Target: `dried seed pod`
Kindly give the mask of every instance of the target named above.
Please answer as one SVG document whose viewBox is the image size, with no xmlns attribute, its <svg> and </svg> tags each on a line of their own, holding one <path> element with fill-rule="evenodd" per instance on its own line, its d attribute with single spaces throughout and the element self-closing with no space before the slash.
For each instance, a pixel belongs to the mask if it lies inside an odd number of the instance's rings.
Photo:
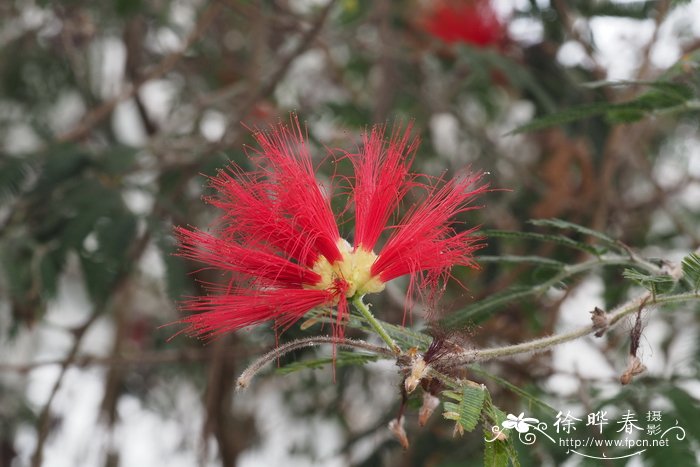
<svg viewBox="0 0 700 467">
<path fill-rule="evenodd" d="M 629 362 L 625 372 L 621 375 L 620 380 L 621 384 L 626 385 L 632 381 L 633 377 L 641 374 L 646 371 L 646 367 L 637 356 L 630 356 Z"/>
</svg>

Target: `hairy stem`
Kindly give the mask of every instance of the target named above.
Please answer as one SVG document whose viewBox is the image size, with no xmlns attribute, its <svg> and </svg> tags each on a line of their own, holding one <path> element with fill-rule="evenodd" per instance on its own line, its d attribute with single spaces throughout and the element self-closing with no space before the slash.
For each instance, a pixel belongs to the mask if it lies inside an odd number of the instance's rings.
<svg viewBox="0 0 700 467">
<path fill-rule="evenodd" d="M 455 366 L 521 354 L 547 350 L 557 345 L 572 341 L 601 330 L 600 328 L 590 325 L 569 332 L 553 335 L 518 344 L 487 349 L 479 349 L 467 351 L 454 357 L 451 367 Z M 647 302 L 651 305 L 680 302 L 696 299 L 700 299 L 700 293 L 686 293 L 663 296 L 656 296 L 654 300 L 651 293 L 647 293 L 622 305 L 607 315 L 608 330 L 620 323 L 623 318 L 638 310 Z"/>
<path fill-rule="evenodd" d="M 312 337 L 296 340 L 282 345 L 265 354 L 254 361 L 238 378 L 236 384 L 237 389 L 243 389 L 247 387 L 254 376 L 269 363 L 289 352 L 302 348 L 315 346 L 325 344 L 330 344 L 341 347 L 360 349 L 384 356 L 394 356 L 393 352 L 383 347 L 373 345 L 360 340 L 350 339 L 340 339 L 332 337 L 320 336 L 322 337 Z"/>
<path fill-rule="evenodd" d="M 364 303 L 361 296 L 355 296 L 352 302 L 355 307 L 362 315 L 366 319 L 369 324 L 395 354 L 400 354 L 401 350 L 377 319 L 373 315 L 369 309 L 368 305 Z"/>
</svg>

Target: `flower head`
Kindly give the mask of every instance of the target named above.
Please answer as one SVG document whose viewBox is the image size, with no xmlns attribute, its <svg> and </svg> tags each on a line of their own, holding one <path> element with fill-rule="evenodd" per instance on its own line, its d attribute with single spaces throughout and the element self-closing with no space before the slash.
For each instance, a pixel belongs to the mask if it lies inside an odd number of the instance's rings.
<svg viewBox="0 0 700 467">
<path fill-rule="evenodd" d="M 268 132 L 254 132 L 260 149 L 250 157 L 254 170 L 246 171 L 233 164 L 210 179 L 217 194 L 207 201 L 223 211 L 213 233 L 181 227 L 176 229 L 183 256 L 231 275 L 226 285 L 208 285 L 210 295 L 184 301 L 183 309 L 195 313 L 183 319 L 190 332 L 199 335 L 214 335 L 271 321 L 285 329 L 316 307 L 324 307 L 336 310 L 335 336 L 341 336 L 348 311 L 348 299 L 382 291 L 388 281 L 404 275 L 410 276 L 411 291 L 418 280 L 427 290 L 436 290 L 440 279 L 447 278 L 453 265 L 476 266 L 471 256 L 479 239 L 472 235 L 474 229 L 457 231 L 455 215 L 475 208 L 468 203 L 487 187 L 472 188 L 480 176 L 463 176 L 447 181 L 423 181 L 409 170 L 417 144 L 410 136 L 410 127 L 403 133 L 394 130 L 387 142 L 384 128 L 378 127 L 365 136 L 359 153 L 347 155 L 354 168 L 348 211 L 355 211 L 355 232 L 353 244 L 342 238 L 330 203 L 332 194 L 317 182 L 307 144 L 298 122 L 295 118 L 292 126 L 281 125 Z M 391 225 L 390 219 L 409 192 L 424 192 L 424 202 L 412 205 L 398 223 Z M 389 232 L 384 246 L 376 252 L 380 237 Z"/>
<path fill-rule="evenodd" d="M 454 43 L 461 42 L 480 47 L 500 44 L 503 40 L 505 34 L 503 25 L 495 13 L 489 0 L 439 0 L 431 3 L 430 9 L 423 24 L 425 31 L 447 43 Z"/>
</svg>

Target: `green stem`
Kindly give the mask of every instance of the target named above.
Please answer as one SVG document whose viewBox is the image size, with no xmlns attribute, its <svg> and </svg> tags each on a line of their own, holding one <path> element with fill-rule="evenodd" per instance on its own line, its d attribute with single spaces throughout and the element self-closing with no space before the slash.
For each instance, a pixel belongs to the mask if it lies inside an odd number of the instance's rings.
<svg viewBox="0 0 700 467">
<path fill-rule="evenodd" d="M 369 324 L 395 354 L 400 354 L 401 350 L 377 319 L 373 315 L 369 309 L 368 305 L 363 302 L 362 297 L 364 296 L 357 295 L 353 298 L 352 302 L 355 307 L 362 315 L 366 319 Z"/>
</svg>

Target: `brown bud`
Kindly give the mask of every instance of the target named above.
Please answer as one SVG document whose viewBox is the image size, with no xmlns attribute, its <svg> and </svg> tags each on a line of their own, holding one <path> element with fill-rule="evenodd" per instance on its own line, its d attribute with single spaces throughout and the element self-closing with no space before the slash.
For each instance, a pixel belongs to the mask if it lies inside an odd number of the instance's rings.
<svg viewBox="0 0 700 467">
<path fill-rule="evenodd" d="M 605 311 L 597 307 L 595 309 L 589 313 L 591 313 L 591 319 L 593 323 L 593 328 L 598 330 L 594 335 L 597 337 L 602 337 L 606 330 L 608 326 L 608 320 L 607 315 Z"/>
<path fill-rule="evenodd" d="M 419 412 L 419 422 L 420 426 L 425 426 L 428 420 L 436 408 L 440 405 L 440 399 L 427 392 L 424 392 L 422 405 Z"/>
<path fill-rule="evenodd" d="M 464 429 L 460 423 L 456 421 L 455 426 L 453 432 L 453 437 L 457 437 L 459 435 L 460 437 L 464 435 Z"/>
<path fill-rule="evenodd" d="M 404 428 L 404 417 L 400 415 L 400 417 L 389 422 L 388 427 L 395 437 L 401 444 L 404 450 L 407 450 L 409 447 L 409 443 L 406 432 Z"/>
</svg>

